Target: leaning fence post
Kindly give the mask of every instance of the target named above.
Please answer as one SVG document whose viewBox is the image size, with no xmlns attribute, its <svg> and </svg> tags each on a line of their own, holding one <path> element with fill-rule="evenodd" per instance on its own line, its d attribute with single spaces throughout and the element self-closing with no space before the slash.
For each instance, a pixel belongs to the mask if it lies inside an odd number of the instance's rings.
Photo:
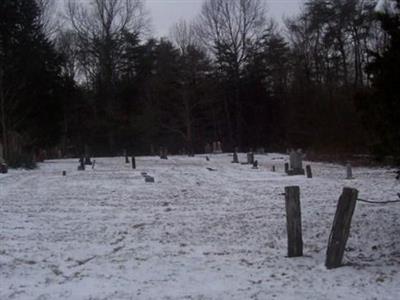
<svg viewBox="0 0 400 300">
<path fill-rule="evenodd" d="M 299 186 L 292 186 L 290 187 L 285 187 L 285 197 L 286 211 L 287 223 L 288 245 L 288 257 L 296 257 L 303 256 L 303 251 L 302 228 L 301 220 L 300 197 L 300 190 Z"/>
<path fill-rule="evenodd" d="M 329 238 L 325 266 L 329 269 L 336 268 L 341 266 L 346 244 L 350 231 L 351 223 L 353 214 L 355 209 L 356 203 L 358 196 L 358 190 L 351 188 L 344 188 L 338 202 L 333 224 L 331 232 Z"/>
</svg>

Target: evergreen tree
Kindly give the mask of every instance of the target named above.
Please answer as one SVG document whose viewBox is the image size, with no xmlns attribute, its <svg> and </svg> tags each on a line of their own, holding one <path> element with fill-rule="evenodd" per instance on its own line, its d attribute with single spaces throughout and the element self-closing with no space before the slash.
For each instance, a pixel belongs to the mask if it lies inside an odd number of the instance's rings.
<svg viewBox="0 0 400 300">
<path fill-rule="evenodd" d="M 360 95 L 358 100 L 359 106 L 363 114 L 365 122 L 369 129 L 373 132 L 375 141 L 374 148 L 376 154 L 380 156 L 389 155 L 395 155 L 398 163 L 400 162 L 400 87 L 399 83 L 400 73 L 400 1 L 397 0 L 397 10 L 390 12 L 378 12 L 377 17 L 381 24 L 382 28 L 388 36 L 388 44 L 382 53 L 372 53 L 373 60 L 368 66 L 367 70 L 372 80 L 373 90 L 367 95 Z"/>
<path fill-rule="evenodd" d="M 20 148 L 25 146 L 25 151 L 31 151 L 34 147 L 54 145 L 58 140 L 60 133 L 61 106 L 59 102 L 64 88 L 62 79 L 60 75 L 60 58 L 55 51 L 53 46 L 44 36 L 40 18 L 40 11 L 35 0 L 5 0 L 0 2 L 0 106 L 1 134 L 7 158 L 12 163 L 24 150 Z M 12 134 L 14 142 L 17 135 L 19 140 L 18 145 L 11 145 L 10 140 Z"/>
</svg>

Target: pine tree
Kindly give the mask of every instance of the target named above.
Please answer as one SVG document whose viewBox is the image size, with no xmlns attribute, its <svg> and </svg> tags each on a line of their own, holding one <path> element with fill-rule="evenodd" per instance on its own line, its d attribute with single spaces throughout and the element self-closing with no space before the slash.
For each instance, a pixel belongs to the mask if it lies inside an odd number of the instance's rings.
<svg viewBox="0 0 400 300">
<path fill-rule="evenodd" d="M 377 17 L 381 24 L 382 28 L 389 37 L 389 41 L 385 50 L 381 53 L 373 53 L 373 60 L 368 66 L 367 70 L 372 79 L 373 87 L 373 91 L 365 100 L 359 99 L 359 103 L 365 120 L 369 127 L 375 134 L 376 142 L 374 146 L 375 153 L 380 156 L 389 155 L 395 155 L 398 164 L 400 161 L 400 86 L 399 82 L 400 74 L 400 0 L 397 0 L 397 12 L 378 13 Z"/>
</svg>

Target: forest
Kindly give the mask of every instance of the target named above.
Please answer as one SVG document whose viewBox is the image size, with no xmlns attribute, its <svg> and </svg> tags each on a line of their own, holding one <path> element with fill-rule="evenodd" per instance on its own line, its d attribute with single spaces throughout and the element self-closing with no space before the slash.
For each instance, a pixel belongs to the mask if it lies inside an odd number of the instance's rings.
<svg viewBox="0 0 400 300">
<path fill-rule="evenodd" d="M 143 0 L 94 0 L 86 1 L 66 0 L 61 8 L 52 0 L 1 0 L 0 5 L 0 139 L 4 159 L 13 167 L 46 153 L 46 157 L 75 157 L 89 151 L 91 155 L 111 156 L 121 154 L 124 149 L 135 155 L 155 153 L 161 147 L 167 147 L 170 153 L 203 153 L 206 145 L 220 140 L 224 151 L 255 149 L 261 147 L 268 151 L 284 151 L 291 148 L 301 148 L 313 153 L 333 154 L 337 153 L 370 155 L 378 159 L 400 156 L 400 1 L 386 1 L 386 6 L 377 9 L 377 0 L 305 0 L 298 14 L 278 23 L 269 17 L 266 2 L 261 0 L 205 0 L 198 16 L 190 21 L 177 20 L 168 37 L 154 38 L 150 30 L 150 18 Z"/>
</svg>

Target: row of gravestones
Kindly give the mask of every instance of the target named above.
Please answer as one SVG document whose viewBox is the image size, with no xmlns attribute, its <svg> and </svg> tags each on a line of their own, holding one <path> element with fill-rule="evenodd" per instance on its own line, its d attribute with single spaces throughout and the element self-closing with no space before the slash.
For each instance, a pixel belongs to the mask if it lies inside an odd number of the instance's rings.
<svg viewBox="0 0 400 300">
<path fill-rule="evenodd" d="M 289 163 L 285 163 L 285 173 L 290 176 L 299 175 L 307 175 L 308 178 L 312 178 L 312 172 L 310 164 L 306 166 L 306 171 L 303 167 L 303 161 L 305 154 L 299 149 L 296 151 L 292 150 L 289 155 Z M 254 152 L 247 152 L 247 163 L 243 164 L 249 164 L 253 165 L 253 168 L 258 168 L 258 161 L 254 159 Z M 352 171 L 352 167 L 350 163 L 346 164 L 346 179 L 354 179 Z M 238 154 L 238 150 L 236 147 L 233 155 L 233 159 L 232 163 L 239 163 Z M 273 166 L 271 171 L 275 172 L 275 166 Z"/>
<path fill-rule="evenodd" d="M 245 164 L 252 165 L 254 169 L 257 169 L 258 167 L 258 162 L 254 157 L 254 153 L 252 152 L 248 152 L 247 155 L 247 162 L 241 164 Z M 239 162 L 238 153 L 238 148 L 235 148 L 233 155 L 233 159 L 232 163 L 241 163 Z"/>
<path fill-rule="evenodd" d="M 220 141 L 216 141 L 211 144 L 207 143 L 205 146 L 204 150 L 206 154 L 212 154 L 210 153 L 218 154 L 223 153 L 222 148 L 222 143 Z"/>
</svg>

